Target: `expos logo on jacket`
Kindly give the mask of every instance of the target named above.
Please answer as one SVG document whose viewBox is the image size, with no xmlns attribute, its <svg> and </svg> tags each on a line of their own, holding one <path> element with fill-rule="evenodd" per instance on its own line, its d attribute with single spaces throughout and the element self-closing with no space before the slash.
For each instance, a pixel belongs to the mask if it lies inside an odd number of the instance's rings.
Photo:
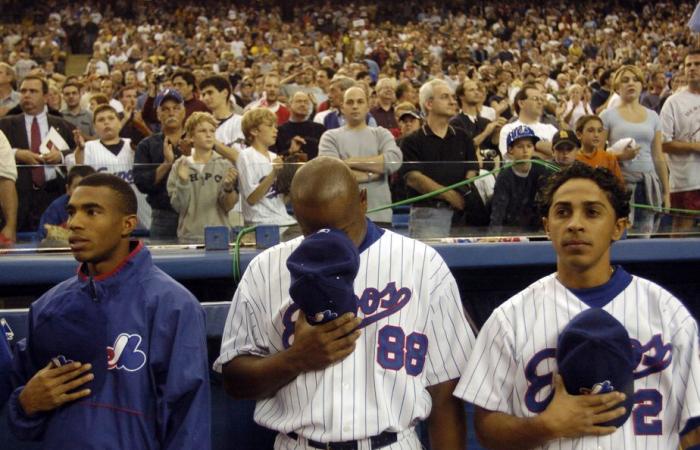
<svg viewBox="0 0 700 450">
<path fill-rule="evenodd" d="M 107 347 L 107 352 L 108 370 L 124 370 L 130 372 L 134 372 L 142 368 L 145 364 L 147 359 L 146 355 L 140 348 L 142 341 L 142 337 L 137 334 L 120 333 L 117 337 L 114 342 L 113 346 Z"/>
</svg>

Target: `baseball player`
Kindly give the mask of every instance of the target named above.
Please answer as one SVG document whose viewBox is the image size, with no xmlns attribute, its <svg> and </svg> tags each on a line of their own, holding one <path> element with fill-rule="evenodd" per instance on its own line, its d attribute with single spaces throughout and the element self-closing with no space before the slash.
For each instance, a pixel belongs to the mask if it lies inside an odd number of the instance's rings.
<svg viewBox="0 0 700 450">
<path fill-rule="evenodd" d="M 421 444 L 413 428 L 418 421 L 427 419 L 433 449 L 464 449 L 465 421 L 460 403 L 452 394 L 459 368 L 466 363 L 474 338 L 466 321 L 455 280 L 442 259 L 433 249 L 419 242 L 380 228 L 365 218 L 367 203 L 366 191 L 360 190 L 350 169 L 335 158 L 319 157 L 303 165 L 294 177 L 291 189 L 292 204 L 305 237 L 327 227 L 343 231 L 358 248 L 360 261 L 354 287 L 357 304 L 357 314 L 347 313 L 324 324 L 311 326 L 290 297 L 290 273 L 285 262 L 302 241 L 302 237 L 276 246 L 257 256 L 247 269 L 234 295 L 224 332 L 220 356 L 213 369 L 223 373 L 225 387 L 232 396 L 258 399 L 254 417 L 257 423 L 278 431 L 274 448 L 419 449 Z"/>
<path fill-rule="evenodd" d="M 627 225 L 629 195 L 609 170 L 576 164 L 551 177 L 542 197 L 543 225 L 557 253 L 557 272 L 539 280 L 498 307 L 480 331 L 474 350 L 454 394 L 476 405 L 475 424 L 477 435 L 487 448 L 550 449 L 677 449 L 680 441 L 685 449 L 700 442 L 695 430 L 700 416 L 700 368 L 697 324 L 680 301 L 656 284 L 629 274 L 621 267 L 610 265 L 610 245 L 621 237 Z M 572 395 L 565 388 L 556 363 L 557 338 L 573 317 L 590 308 L 601 308 L 626 327 L 635 354 L 633 398 L 630 416 L 619 428 L 603 425 L 629 412 L 620 404 L 625 398 L 618 385 L 612 392 L 596 395 Z M 589 364 L 600 362 L 592 357 Z"/>
<path fill-rule="evenodd" d="M 28 337 L 17 344 L 15 379 L 17 386 L 9 399 L 8 420 L 12 431 L 19 439 L 41 441 L 43 449 L 174 449 L 210 449 L 210 401 L 204 312 L 194 296 L 153 264 L 149 250 L 129 237 L 136 225 L 136 198 L 130 186 L 116 175 L 97 173 L 84 178 L 72 194 L 67 207 L 71 251 L 80 264 L 77 275 L 57 285 L 32 304 L 29 314 Z"/>
<path fill-rule="evenodd" d="M 134 184 L 133 171 L 135 152 L 129 139 L 122 139 L 119 135 L 121 124 L 115 109 L 108 105 L 99 105 L 93 113 L 93 121 L 98 140 L 85 141 L 82 135 L 75 129 L 74 138 L 78 146 L 74 154 L 75 164 L 92 166 L 96 171 L 110 173 L 118 176 L 128 182 L 136 194 L 138 205 L 138 222 L 142 228 L 150 228 L 151 216 L 151 208 L 146 199 L 146 195 L 140 192 Z"/>
</svg>

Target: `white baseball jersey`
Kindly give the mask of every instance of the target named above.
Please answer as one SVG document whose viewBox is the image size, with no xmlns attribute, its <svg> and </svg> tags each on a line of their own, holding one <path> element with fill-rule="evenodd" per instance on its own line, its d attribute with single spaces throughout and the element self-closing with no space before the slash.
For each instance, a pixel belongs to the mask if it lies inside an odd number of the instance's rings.
<svg viewBox="0 0 700 450">
<path fill-rule="evenodd" d="M 273 169 L 272 162 L 278 156 L 273 152 L 268 152 L 267 158 L 252 147 L 248 147 L 239 154 L 236 166 L 239 172 L 238 184 L 241 198 L 239 202 L 242 206 L 242 211 L 246 224 L 269 224 L 286 225 L 294 223 L 295 219 L 287 213 L 283 195 L 277 191 L 274 183 L 267 192 L 256 204 L 250 205 L 246 199 L 256 190 L 263 180 Z"/>
<path fill-rule="evenodd" d="M 138 215 L 139 228 L 149 229 L 151 221 L 151 208 L 146 199 L 146 195 L 140 192 L 135 185 L 133 177 L 134 156 L 135 152 L 131 147 L 130 139 L 122 138 L 123 143 L 122 148 L 119 153 L 115 155 L 98 140 L 86 141 L 84 149 L 84 164 L 91 166 L 98 172 L 104 172 L 116 175 L 128 182 L 136 194 L 138 205 Z"/>
<path fill-rule="evenodd" d="M 220 123 L 215 132 L 215 138 L 226 146 L 234 149 L 241 153 L 246 146 L 244 135 L 242 131 L 242 115 L 234 114 L 222 123 Z M 242 201 L 237 201 L 232 211 L 242 214 Z"/>
<path fill-rule="evenodd" d="M 216 139 L 228 147 L 234 148 L 239 151 L 242 151 L 245 147 L 245 140 L 241 126 L 243 117 L 237 114 L 233 114 L 233 115 L 221 123 L 220 123 L 215 132 Z"/>
<path fill-rule="evenodd" d="M 360 266 L 354 285 L 358 303 L 358 317 L 363 318 L 360 337 L 353 353 L 345 359 L 323 370 L 301 374 L 269 399 L 258 401 L 255 412 L 255 422 L 282 433 L 295 432 L 306 438 L 322 442 L 333 442 L 365 439 L 386 431 L 410 433 L 417 421 L 427 417 L 431 409 L 432 399 L 426 387 L 459 377 L 459 369 L 465 365 L 475 339 L 466 320 L 455 280 L 444 262 L 434 249 L 420 242 L 389 231 L 382 231 L 368 221 L 368 239 L 360 248 Z M 298 309 L 289 296 L 290 275 L 285 262 L 303 238 L 297 238 L 269 249 L 256 257 L 247 269 L 234 296 L 223 335 L 221 355 L 214 364 L 214 370 L 221 372 L 222 365 L 240 355 L 268 356 L 291 346 Z M 419 441 L 413 437 L 386 448 L 419 448 Z M 279 435 L 275 448 L 286 448 L 289 438 Z"/>
<path fill-rule="evenodd" d="M 607 436 L 590 436 L 552 441 L 539 448 L 550 449 L 677 449 L 679 444 L 679 434 L 691 418 L 700 417 L 700 367 L 697 324 L 681 302 L 659 286 L 647 280 L 627 274 L 619 267 L 614 276 L 626 277 L 627 285 L 621 283 L 612 300 L 602 307 L 625 326 L 635 348 L 639 351 L 639 361 L 635 370 L 634 405 L 631 415 L 617 431 Z M 479 334 L 476 345 L 455 392 L 456 396 L 490 411 L 497 411 L 520 417 L 532 417 L 544 411 L 552 397 L 552 375 L 557 369 L 555 353 L 560 332 L 575 315 L 590 307 L 558 281 L 555 273 L 539 280 L 494 310 Z"/>
</svg>

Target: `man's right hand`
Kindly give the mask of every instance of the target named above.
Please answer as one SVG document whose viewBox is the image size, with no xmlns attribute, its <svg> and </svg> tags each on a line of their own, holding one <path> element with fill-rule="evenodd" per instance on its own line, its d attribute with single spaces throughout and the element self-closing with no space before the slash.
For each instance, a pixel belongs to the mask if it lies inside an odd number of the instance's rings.
<svg viewBox="0 0 700 450">
<path fill-rule="evenodd" d="M 299 316 L 295 324 L 294 340 L 290 350 L 294 355 L 294 362 L 299 365 L 300 372 L 321 370 L 346 357 L 354 351 L 356 343 L 361 333 L 358 328 L 363 319 L 355 317 L 352 313 L 347 313 L 331 321 L 321 325 L 311 326 L 307 321 L 303 312 L 299 310 Z"/>
<path fill-rule="evenodd" d="M 35 165 L 44 165 L 44 161 L 41 154 L 35 153 L 29 150 L 17 150 L 15 154 L 15 158 L 17 163 L 24 165 L 34 166 Z"/>
<path fill-rule="evenodd" d="M 465 202 L 463 196 L 453 189 L 442 194 L 442 197 L 455 209 L 460 211 L 464 210 L 465 206 Z"/>
<path fill-rule="evenodd" d="M 491 127 L 491 132 L 498 129 L 502 128 L 506 123 L 507 125 L 507 119 L 499 116 L 493 121 L 488 124 L 486 128 Z"/>
<path fill-rule="evenodd" d="M 85 145 L 85 138 L 82 134 L 78 129 L 74 129 L 73 132 L 73 136 L 77 151 L 78 150 L 80 150 L 84 149 Z"/>
<path fill-rule="evenodd" d="M 574 438 L 587 435 L 594 435 L 598 436 L 611 434 L 618 429 L 613 426 L 602 426 L 597 424 L 605 423 L 624 415 L 625 411 L 624 407 L 613 408 L 625 399 L 625 394 L 617 392 L 595 395 L 570 395 L 566 390 L 562 377 L 555 373 L 553 382 L 554 390 L 554 397 L 544 412 L 539 415 L 538 419 L 542 421 L 543 426 L 549 431 L 550 439 L 569 438 Z"/>
<path fill-rule="evenodd" d="M 50 411 L 64 404 L 90 395 L 91 390 L 87 388 L 74 392 L 69 392 L 94 379 L 93 373 L 87 373 L 91 368 L 91 364 L 82 364 L 78 362 L 74 362 L 56 368 L 51 362 L 37 373 L 26 383 L 19 396 L 19 402 L 27 415 L 31 415 L 45 411 Z"/>
<path fill-rule="evenodd" d="M 148 75 L 147 80 L 147 92 L 149 97 L 156 97 L 157 93 L 158 85 L 157 87 L 156 76 L 157 76 L 155 72 L 152 72 Z"/>
<path fill-rule="evenodd" d="M 173 146 L 169 139 L 165 138 L 163 148 L 164 159 L 166 163 L 171 164 L 174 162 L 175 158 L 173 147 Z"/>
</svg>

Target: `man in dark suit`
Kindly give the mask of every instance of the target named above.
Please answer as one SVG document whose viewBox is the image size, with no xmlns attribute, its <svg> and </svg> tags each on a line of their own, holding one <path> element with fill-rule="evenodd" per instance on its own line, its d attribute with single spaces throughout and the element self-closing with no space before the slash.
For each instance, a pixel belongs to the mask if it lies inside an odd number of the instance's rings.
<svg viewBox="0 0 700 450">
<path fill-rule="evenodd" d="M 18 170 L 16 185 L 18 196 L 17 231 L 36 231 L 41 215 L 50 203 L 65 192 L 65 181 L 61 166 L 64 154 L 51 147 L 48 153 L 40 154 L 41 143 L 53 127 L 66 142 L 70 149 L 74 149 L 73 131 L 75 127 L 63 119 L 47 113 L 46 100 L 48 85 L 44 79 L 36 76 L 26 76 L 20 86 L 20 104 L 22 114 L 0 118 L 0 129 L 6 136 L 14 152 Z"/>
</svg>

